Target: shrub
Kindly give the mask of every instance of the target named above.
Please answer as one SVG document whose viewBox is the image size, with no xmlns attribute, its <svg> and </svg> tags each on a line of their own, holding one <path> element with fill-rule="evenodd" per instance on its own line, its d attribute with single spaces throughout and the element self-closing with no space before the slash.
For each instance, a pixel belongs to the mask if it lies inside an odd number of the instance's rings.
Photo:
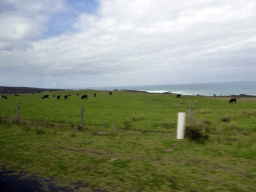
<svg viewBox="0 0 256 192">
<path fill-rule="evenodd" d="M 130 122 L 129 118 L 127 118 L 124 123 L 126 129 L 128 129 L 132 127 L 132 123 Z"/>
<path fill-rule="evenodd" d="M 208 132 L 209 134 L 209 125 L 202 121 L 197 121 L 193 120 L 195 121 L 191 124 L 192 125 L 186 126 L 185 135 L 189 140 L 193 140 L 197 142 L 204 143 L 209 137 Z"/>
<path fill-rule="evenodd" d="M 222 117 L 221 120 L 221 122 L 230 122 L 230 118 L 228 117 Z"/>
<path fill-rule="evenodd" d="M 36 129 L 36 134 L 39 134 L 44 135 L 45 133 L 46 132 L 42 129 Z"/>
</svg>

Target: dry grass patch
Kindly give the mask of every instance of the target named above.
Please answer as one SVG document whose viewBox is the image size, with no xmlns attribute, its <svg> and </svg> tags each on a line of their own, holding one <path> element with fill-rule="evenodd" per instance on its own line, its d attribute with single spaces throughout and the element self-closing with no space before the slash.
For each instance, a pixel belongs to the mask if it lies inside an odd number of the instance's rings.
<svg viewBox="0 0 256 192">
<path fill-rule="evenodd" d="M 199 113 L 204 114 L 206 114 L 211 113 L 211 109 L 209 108 L 205 108 L 207 109 L 201 109 L 199 112 Z"/>
<path fill-rule="evenodd" d="M 252 109 L 250 110 L 243 110 L 243 115 L 247 117 L 248 118 L 251 116 L 255 117 L 256 115 L 256 110 Z"/>
</svg>

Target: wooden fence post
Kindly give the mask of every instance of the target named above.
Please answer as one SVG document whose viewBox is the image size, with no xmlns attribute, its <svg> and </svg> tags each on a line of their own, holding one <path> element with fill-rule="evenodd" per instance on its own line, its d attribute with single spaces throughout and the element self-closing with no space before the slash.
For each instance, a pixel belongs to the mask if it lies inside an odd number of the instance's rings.
<svg viewBox="0 0 256 192">
<path fill-rule="evenodd" d="M 190 107 L 189 109 L 189 113 L 190 123 L 189 121 L 190 125 L 193 123 L 193 115 L 194 117 L 193 112 L 194 107 Z"/>
<path fill-rule="evenodd" d="M 81 108 L 81 129 L 83 129 L 84 120 L 83 117 L 83 108 Z"/>
<path fill-rule="evenodd" d="M 17 119 L 15 120 L 20 121 L 20 106 L 17 106 Z"/>
<path fill-rule="evenodd" d="M 101 132 L 103 132 L 103 112 L 101 110 Z"/>
</svg>

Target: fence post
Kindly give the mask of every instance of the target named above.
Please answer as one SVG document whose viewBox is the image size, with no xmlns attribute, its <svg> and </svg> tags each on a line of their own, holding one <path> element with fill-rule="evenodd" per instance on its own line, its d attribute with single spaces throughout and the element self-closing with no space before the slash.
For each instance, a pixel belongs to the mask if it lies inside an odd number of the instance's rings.
<svg viewBox="0 0 256 192">
<path fill-rule="evenodd" d="M 17 119 L 15 120 L 20 121 L 20 106 L 17 106 Z"/>
<path fill-rule="evenodd" d="M 190 107 L 189 109 L 189 113 L 190 123 L 189 121 L 190 125 L 193 123 L 193 118 L 194 112 L 193 111 L 194 107 Z"/>
<path fill-rule="evenodd" d="M 184 139 L 185 135 L 185 127 L 186 113 L 180 112 L 178 114 L 177 132 L 177 139 Z"/>
<path fill-rule="evenodd" d="M 84 120 L 83 119 L 83 108 L 81 108 L 81 129 L 83 129 Z"/>
<path fill-rule="evenodd" d="M 101 110 L 101 132 L 103 132 L 103 112 Z"/>
</svg>

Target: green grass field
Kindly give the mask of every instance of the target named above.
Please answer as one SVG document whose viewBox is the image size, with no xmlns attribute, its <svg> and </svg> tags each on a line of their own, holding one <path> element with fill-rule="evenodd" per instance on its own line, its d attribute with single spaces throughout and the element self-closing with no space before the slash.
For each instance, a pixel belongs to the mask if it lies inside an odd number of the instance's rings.
<svg viewBox="0 0 256 192">
<path fill-rule="evenodd" d="M 110 191 L 256 191 L 256 98 L 239 98 L 236 103 L 228 104 L 229 98 L 190 96 L 179 98 L 171 94 L 153 94 L 116 91 L 111 95 L 106 91 L 80 90 L 79 91 L 53 92 L 38 94 L 25 94 L 18 97 L 9 94 L 7 99 L 0 99 L 0 116 L 2 120 L 0 127 L 0 164 L 9 169 L 27 172 L 45 177 L 52 177 L 64 183 L 85 185 L 88 192 L 98 189 Z M 178 112 L 186 112 L 187 116 L 186 125 L 199 130 L 210 137 L 206 140 L 176 140 L 177 118 Z M 84 109 L 84 129 L 79 131 L 81 107 Z M 190 125 L 188 112 L 190 107 L 194 107 L 194 122 Z M 16 121 L 17 106 L 20 106 L 21 121 Z M 104 135 L 94 134 L 101 131 L 103 122 Z M 88 94 L 88 99 L 81 100 L 82 94 Z M 40 99 L 44 94 L 49 94 L 49 99 Z M 52 95 L 63 95 L 59 101 Z M 67 100 L 62 99 L 64 95 L 71 95 Z M 93 92 L 97 92 L 97 97 L 93 97 Z"/>
</svg>

